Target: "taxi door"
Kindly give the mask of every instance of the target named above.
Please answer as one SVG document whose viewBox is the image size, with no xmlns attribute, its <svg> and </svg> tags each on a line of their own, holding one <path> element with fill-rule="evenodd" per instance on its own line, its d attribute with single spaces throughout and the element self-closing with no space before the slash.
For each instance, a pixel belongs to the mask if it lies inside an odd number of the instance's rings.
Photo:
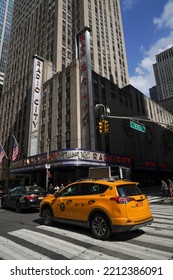
<svg viewBox="0 0 173 280">
<path fill-rule="evenodd" d="M 81 183 L 74 201 L 72 211 L 73 209 L 73 217 L 74 221 L 87 221 L 89 213 L 90 213 L 97 203 L 98 199 L 100 199 L 99 188 L 98 184 L 96 184 L 89 182 L 88 183 L 84 182 L 86 183 Z"/>
<path fill-rule="evenodd" d="M 73 220 L 73 209 L 75 202 L 76 193 L 77 189 L 77 185 L 72 185 L 55 194 L 55 199 L 52 203 L 52 207 L 55 218 L 62 220 Z"/>
</svg>

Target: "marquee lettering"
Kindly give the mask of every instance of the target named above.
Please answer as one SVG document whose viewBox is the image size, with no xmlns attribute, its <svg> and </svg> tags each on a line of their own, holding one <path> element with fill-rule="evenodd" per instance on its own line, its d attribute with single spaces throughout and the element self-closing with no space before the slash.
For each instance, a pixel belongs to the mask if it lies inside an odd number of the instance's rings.
<svg viewBox="0 0 173 280">
<path fill-rule="evenodd" d="M 156 162 L 152 161 L 149 161 L 145 160 L 144 165 L 150 167 L 156 167 Z"/>
</svg>

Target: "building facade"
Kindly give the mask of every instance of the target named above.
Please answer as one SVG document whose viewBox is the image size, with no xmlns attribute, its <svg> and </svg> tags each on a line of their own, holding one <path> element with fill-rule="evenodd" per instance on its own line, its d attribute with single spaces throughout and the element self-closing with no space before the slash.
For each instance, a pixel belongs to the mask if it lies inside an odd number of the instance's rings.
<svg viewBox="0 0 173 280">
<path fill-rule="evenodd" d="M 173 78 L 172 80 L 173 72 L 173 47 L 170 48 L 156 55 L 156 62 L 153 66 L 156 84 L 158 99 L 160 101 L 162 101 L 170 98 L 173 97 Z"/>
<path fill-rule="evenodd" d="M 10 34 L 11 25 L 12 17 L 13 10 L 14 0 L 1 0 L 0 5 L 0 95 L 1 97 L 3 84 L 5 70 L 6 60 L 7 56 L 8 42 Z"/>
<path fill-rule="evenodd" d="M 11 173 L 23 176 L 23 180 L 27 178 L 37 182 L 40 185 L 45 185 L 45 165 L 47 162 L 47 145 L 46 132 L 49 128 L 52 132 L 49 145 L 50 182 L 54 184 L 63 182 L 64 185 L 79 178 L 88 176 L 88 167 L 111 165 L 120 165 L 131 168 L 132 174 L 132 178 L 144 185 L 151 184 L 159 184 L 161 179 L 171 177 L 173 170 L 173 134 L 169 126 L 173 119 L 173 115 L 171 114 L 158 104 L 146 96 L 130 85 L 120 89 L 116 84 L 92 71 L 92 81 L 93 99 L 94 105 L 99 104 L 109 107 L 111 113 L 108 119 L 110 126 L 110 131 L 107 135 L 99 133 L 99 125 L 100 117 L 103 113 L 102 108 L 94 112 L 95 146 L 95 150 L 88 149 L 82 145 L 80 116 L 81 114 L 80 105 L 81 105 L 79 76 L 80 70 L 80 64 L 79 60 L 75 60 L 68 67 L 57 73 L 43 85 L 43 101 L 41 109 L 41 129 L 42 141 L 40 141 L 39 154 L 15 161 L 11 165 Z M 145 133 L 136 130 L 130 127 L 130 120 L 127 118 L 131 116 L 135 123 L 140 118 L 140 122 L 146 129 Z M 59 134 L 56 133 L 58 127 Z"/>
<path fill-rule="evenodd" d="M 65 180 L 71 181 L 88 175 L 88 166 L 112 164 L 119 164 L 128 166 L 139 173 L 149 170 L 157 172 L 161 165 L 166 172 L 171 171 L 171 153 L 167 153 L 166 160 L 163 155 L 161 143 L 157 141 L 163 131 L 167 130 L 166 125 L 172 120 L 172 116 L 145 98 L 139 91 L 128 85 L 128 74 L 119 0 L 59 0 L 55 1 L 45 0 L 23 1 L 15 0 L 14 11 L 10 40 L 7 65 L 2 100 L 0 106 L 0 140 L 8 156 L 1 164 L 1 181 L 8 179 L 21 183 L 32 183 L 36 180 L 38 184 L 45 185 L 45 175 L 47 171 L 45 164 L 50 164 L 51 181 L 55 183 Z M 147 130 L 146 134 L 135 133 L 129 126 L 128 118 L 124 120 L 124 116 L 141 116 L 148 117 L 156 121 L 161 120 L 164 124 L 155 129 L 153 124 Z M 110 107 L 112 116 L 119 116 L 123 118 L 116 121 L 110 118 L 110 125 L 111 129 L 109 135 L 99 135 L 98 124 L 102 112 L 95 111 L 95 104 L 100 104 Z M 19 159 L 12 163 L 11 158 L 13 142 L 13 133 L 20 147 Z"/>
<path fill-rule="evenodd" d="M 47 75 L 43 77 L 43 83 L 54 74 L 53 73 L 58 72 L 67 67 L 75 58 L 79 56 L 76 46 L 76 34 L 87 25 L 91 30 L 90 34 L 91 68 L 101 75 L 110 79 L 120 87 L 124 86 L 128 84 L 128 76 L 126 56 L 119 0 L 99 0 L 95 1 L 87 0 L 61 0 L 55 1 L 43 0 L 25 1 L 15 0 L 14 13 L 10 38 L 5 82 L 1 105 L 0 117 L 2 121 L 0 132 L 0 139 L 7 149 L 11 149 L 11 133 L 15 131 L 15 136 L 23 150 L 22 154 L 28 154 L 27 150 L 28 144 L 28 137 L 27 133 L 28 129 L 26 119 L 30 112 L 30 94 L 32 86 L 33 72 L 33 56 L 36 54 L 45 60 L 50 62 L 51 70 Z M 8 121 L 6 114 L 8 110 Z"/>
</svg>

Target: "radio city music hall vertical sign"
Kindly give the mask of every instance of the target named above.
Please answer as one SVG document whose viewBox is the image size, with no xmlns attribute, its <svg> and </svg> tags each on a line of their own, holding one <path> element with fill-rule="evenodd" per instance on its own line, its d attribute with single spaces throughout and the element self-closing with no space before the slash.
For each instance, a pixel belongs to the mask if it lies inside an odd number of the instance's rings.
<svg viewBox="0 0 173 280">
<path fill-rule="evenodd" d="M 39 132 L 40 114 L 41 96 L 42 90 L 42 86 L 43 66 L 43 59 L 37 56 L 34 57 L 33 75 L 32 92 L 31 101 L 30 120 L 29 142 L 28 152 L 28 156 L 30 156 L 34 155 L 38 153 L 38 149 L 39 143 L 38 144 L 39 138 Z"/>
<path fill-rule="evenodd" d="M 81 123 L 82 143 L 82 147 L 87 148 L 94 148 L 92 144 L 91 139 L 93 140 L 94 138 L 92 134 L 94 130 L 93 123 L 94 125 L 93 112 L 93 108 L 92 110 L 93 105 L 92 88 L 91 66 L 90 44 L 90 29 L 87 27 L 82 30 L 78 36 L 78 45 L 79 55 L 80 67 L 81 89 Z"/>
</svg>

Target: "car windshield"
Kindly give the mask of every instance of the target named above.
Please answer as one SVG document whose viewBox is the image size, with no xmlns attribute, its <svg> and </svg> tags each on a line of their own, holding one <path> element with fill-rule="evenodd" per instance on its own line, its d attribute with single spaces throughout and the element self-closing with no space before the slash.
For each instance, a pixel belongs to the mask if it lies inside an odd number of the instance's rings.
<svg viewBox="0 0 173 280">
<path fill-rule="evenodd" d="M 41 188 L 43 187 L 35 186 L 25 186 L 26 192 L 27 192 L 31 193 L 29 192 L 36 193 L 41 193 L 46 192 L 45 189 Z"/>
<path fill-rule="evenodd" d="M 122 185 L 117 187 L 117 189 L 119 196 L 125 197 L 126 196 L 130 196 L 139 195 L 143 193 L 141 191 L 136 184 L 130 184 L 128 185 Z"/>
</svg>

